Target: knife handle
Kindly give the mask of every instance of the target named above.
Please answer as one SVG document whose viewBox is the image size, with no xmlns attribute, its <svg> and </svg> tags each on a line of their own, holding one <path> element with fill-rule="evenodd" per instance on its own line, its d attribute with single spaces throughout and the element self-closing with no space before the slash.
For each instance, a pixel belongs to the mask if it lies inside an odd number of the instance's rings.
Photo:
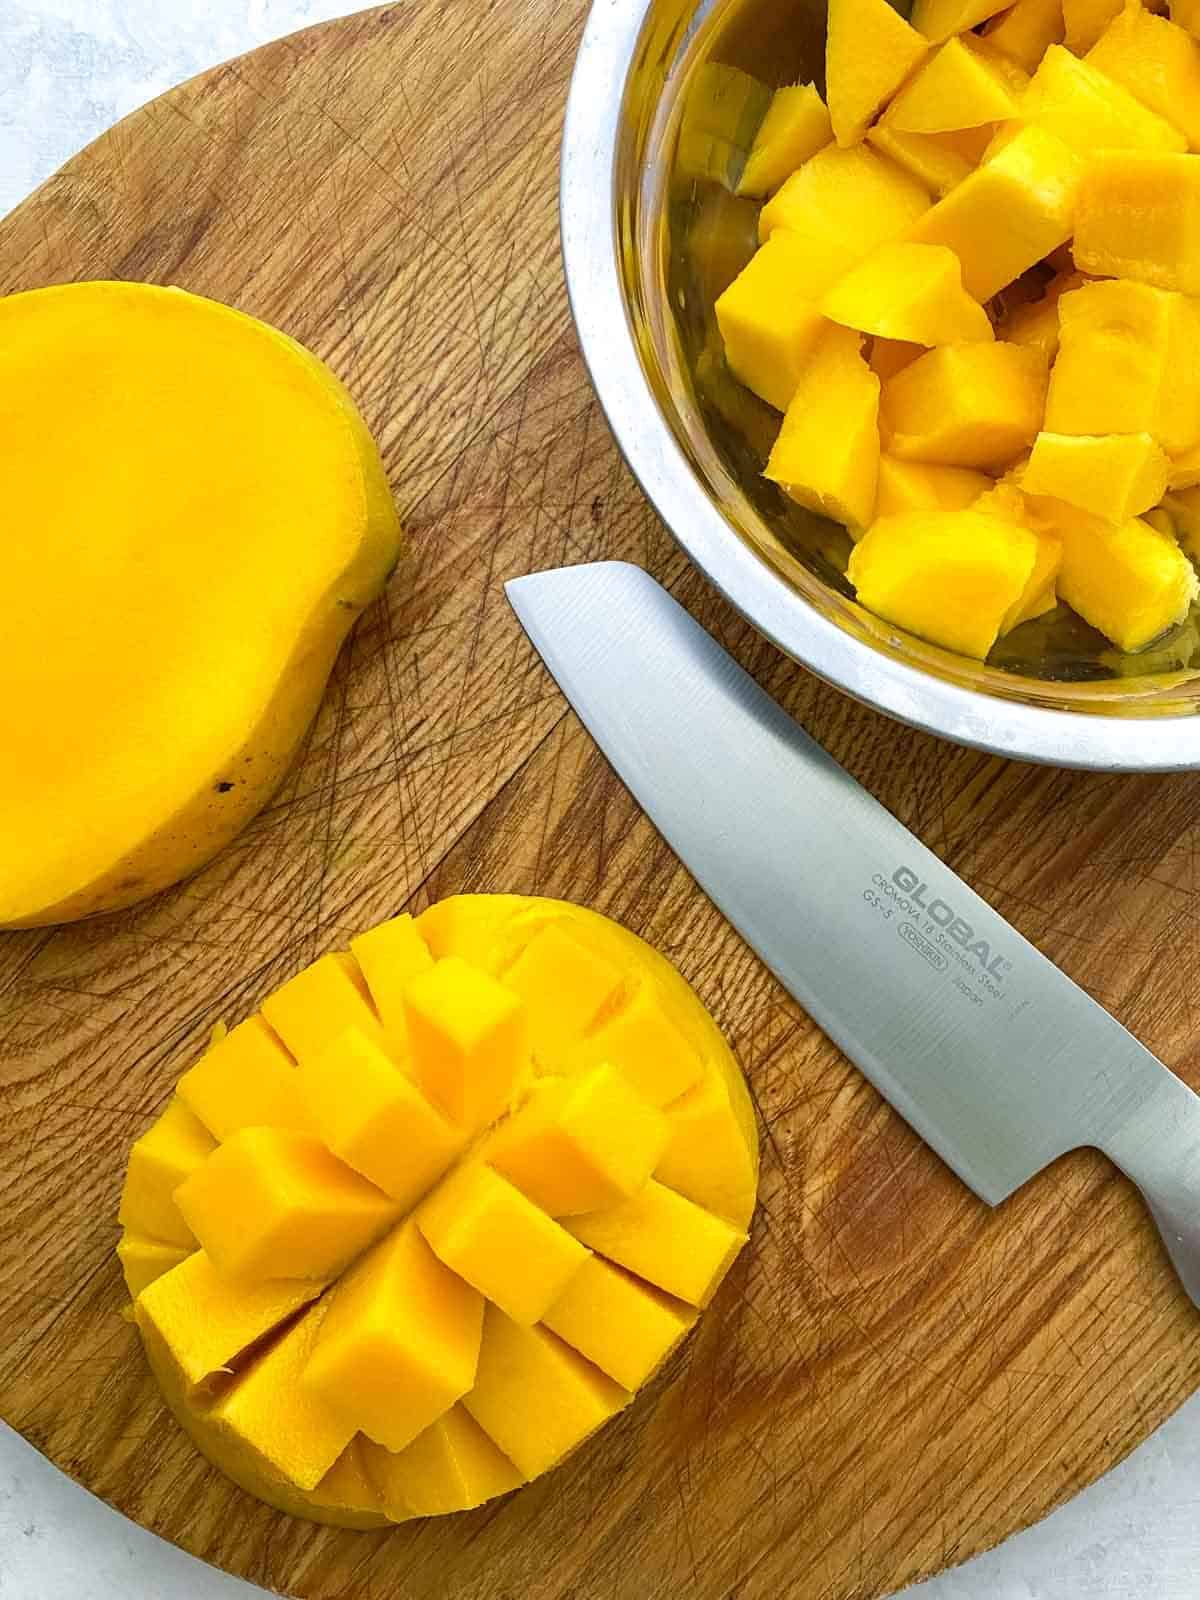
<svg viewBox="0 0 1200 1600">
<path fill-rule="evenodd" d="M 1118 1123 L 1100 1144 L 1100 1148 L 1140 1190 L 1178 1275 L 1191 1300 L 1200 1307 L 1200 1098 L 1169 1070 L 1160 1066 L 1150 1093 Z"/>
</svg>

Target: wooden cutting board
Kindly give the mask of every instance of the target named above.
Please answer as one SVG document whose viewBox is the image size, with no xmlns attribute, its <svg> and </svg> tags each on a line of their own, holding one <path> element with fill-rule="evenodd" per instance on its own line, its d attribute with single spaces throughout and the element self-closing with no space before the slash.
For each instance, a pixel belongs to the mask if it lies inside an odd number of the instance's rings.
<svg viewBox="0 0 1200 1600">
<path fill-rule="evenodd" d="M 1133 1191 L 1097 1157 L 1073 1155 L 993 1214 L 950 1176 L 792 1003 L 706 900 L 605 765 L 527 645 L 502 595 L 505 577 L 562 562 L 620 556 L 646 565 L 898 816 L 1187 1078 L 1200 1081 L 1192 985 L 1200 880 L 1200 781 L 1192 777 L 1111 778 L 1032 769 L 961 751 L 893 725 L 816 682 L 757 638 L 685 563 L 622 465 L 590 389 L 569 325 L 556 237 L 557 136 L 583 0 L 409 0 L 272 45 L 173 92 L 113 130 L 0 225 L 0 292 L 97 275 L 182 284 L 274 321 L 328 359 L 357 395 L 380 440 L 415 550 L 346 649 L 301 762 L 267 812 L 204 874 L 139 910 L 89 924 L 0 938 L 0 1414 L 69 1473 L 141 1523 L 231 1571 L 308 1600 L 660 1600 L 845 1599 L 879 1595 L 971 1555 L 1044 1514 L 1143 1440 L 1200 1382 L 1200 1318 L 1182 1296 Z M 463 889 L 569 896 L 618 917 L 670 954 L 714 1009 L 746 1065 L 763 1118 L 764 1173 L 752 1248 L 673 1367 L 579 1458 L 498 1507 L 376 1536 L 324 1530 L 268 1512 L 207 1469 L 162 1411 L 121 1308 L 114 1224 L 123 1160 L 218 1017 L 237 1019 L 301 966 L 377 919 Z"/>
</svg>

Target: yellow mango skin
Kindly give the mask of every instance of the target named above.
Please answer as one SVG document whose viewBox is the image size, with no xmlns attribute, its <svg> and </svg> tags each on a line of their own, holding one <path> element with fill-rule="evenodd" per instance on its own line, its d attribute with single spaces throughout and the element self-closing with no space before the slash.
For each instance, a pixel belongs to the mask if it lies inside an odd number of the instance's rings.
<svg viewBox="0 0 1200 1600">
<path fill-rule="evenodd" d="M 1047 383 L 1046 365 L 1037 351 L 1028 347 L 996 342 L 946 346 L 932 351 L 891 379 L 883 388 L 880 407 L 881 429 L 887 451 L 902 459 L 978 469 L 1007 466 L 1033 442 L 1041 423 Z"/>
<path fill-rule="evenodd" d="M 1017 101 L 999 64 L 957 37 L 944 43 L 889 106 L 882 119 L 887 125 L 901 132 L 932 134 L 973 128 L 1010 119 L 1017 114 Z"/>
<path fill-rule="evenodd" d="M 1021 116 L 1059 138 L 1088 162 L 1115 150 L 1140 150 L 1162 153 L 1176 153 L 1186 151 L 1188 141 L 1171 122 L 1141 104 L 1130 91 L 1097 67 L 1091 60 L 1081 60 L 1064 47 L 1053 45 L 1046 53 L 1021 101 Z"/>
<path fill-rule="evenodd" d="M 1019 130 L 914 225 L 906 237 L 919 242 L 947 245 L 962 262 L 964 288 L 976 299 L 984 303 L 1065 242 L 1073 230 L 1077 193 L 1085 164 L 1061 140 L 1032 124 Z"/>
<path fill-rule="evenodd" d="M 1127 278 L 1193 296 L 1200 295 L 1200 160 L 1188 155 L 1115 154 L 1107 151 L 1092 163 L 1079 188 L 1074 257 L 1082 270 L 1100 276 Z"/>
<path fill-rule="evenodd" d="M 990 651 L 1010 611 L 1023 598 L 1038 555 L 1037 537 L 1026 528 L 973 509 L 947 513 L 922 512 L 879 519 L 852 551 L 847 573 L 862 604 L 878 616 L 947 649 L 983 660 Z"/>
<path fill-rule="evenodd" d="M 1065 294 L 1059 300 L 1060 348 L 1051 373 L 1044 425 L 1047 431 L 1068 434 L 1151 434 L 1169 454 L 1181 452 L 1200 440 L 1200 317 L 1193 303 L 1181 295 L 1129 281 L 1096 281 Z"/>
<path fill-rule="evenodd" d="M 1062 564 L 1058 580 L 1059 592 L 1069 605 L 1122 651 L 1134 654 L 1184 619 L 1197 594 L 1198 582 L 1194 567 L 1173 539 L 1138 517 L 1116 526 L 1065 507 L 1056 519 L 1056 529 L 1062 542 Z"/>
<path fill-rule="evenodd" d="M 875 502 L 879 453 L 879 380 L 861 356 L 861 336 L 850 330 L 831 325 L 817 347 L 792 398 L 764 473 L 798 503 L 847 525 L 864 525 L 871 520 Z"/>
<path fill-rule="evenodd" d="M 775 91 L 765 117 L 757 132 L 737 188 L 738 195 L 761 199 L 771 193 L 794 171 L 813 155 L 832 141 L 833 133 L 829 111 L 814 84 L 784 86 Z"/>
<path fill-rule="evenodd" d="M 946 247 L 893 241 L 881 247 L 852 270 L 823 297 L 819 308 L 828 319 L 856 330 L 891 340 L 930 346 L 971 341 L 989 342 L 995 337 L 985 309 L 963 291 L 959 259 Z"/>
<path fill-rule="evenodd" d="M 1053 497 L 1113 523 L 1123 523 L 1157 505 L 1168 487 L 1169 459 L 1149 434 L 1095 436 L 1067 435 L 1044 432 L 1039 434 L 1021 478 L 1022 489 L 1029 494 Z"/>
<path fill-rule="evenodd" d="M 1014 61 L 1030 74 L 1035 71 L 1049 47 L 1062 42 L 1065 34 L 1063 0 L 1019 0 L 1009 10 L 989 21 L 981 36 L 989 47 Z"/>
<path fill-rule="evenodd" d="M 912 10 L 912 21 L 915 28 L 934 44 L 942 42 L 953 35 L 965 33 L 1005 9 L 1003 0 L 916 0 Z"/>
<path fill-rule="evenodd" d="M 826 75 L 829 110 L 837 143 L 844 148 L 858 143 L 874 118 L 926 56 L 930 45 L 886 0 L 829 0 L 827 19 Z"/>
<path fill-rule="evenodd" d="M 762 209 L 759 219 L 759 241 L 766 241 L 777 228 L 788 228 L 808 237 L 832 237 L 858 260 L 880 244 L 904 235 L 931 206 L 928 192 L 899 166 L 860 144 L 847 150 L 833 145 L 819 152 L 791 175 Z"/>
<path fill-rule="evenodd" d="M 70 921 L 137 902 L 198 869 L 238 833 L 274 792 L 295 755 L 349 626 L 379 592 L 402 551 L 402 536 L 377 449 L 346 390 L 320 361 L 284 335 L 226 307 L 177 290 L 131 283 L 62 285 L 0 299 L 0 418 L 9 462 L 7 512 L 13 526 L 38 526 L 40 539 L 5 546 L 4 587 L 32 596 L 6 630 L 3 674 L 9 696 L 0 744 L 25 777 L 0 797 L 0 839 L 17 846 L 0 876 L 0 928 Z"/>
<path fill-rule="evenodd" d="M 1184 30 L 1167 19 L 1145 10 L 1137 0 L 1129 0 L 1087 54 L 1086 61 L 1125 87 L 1147 107 L 1175 125 L 1184 136 L 1191 150 L 1200 150 L 1200 51 L 1195 40 Z"/>
</svg>

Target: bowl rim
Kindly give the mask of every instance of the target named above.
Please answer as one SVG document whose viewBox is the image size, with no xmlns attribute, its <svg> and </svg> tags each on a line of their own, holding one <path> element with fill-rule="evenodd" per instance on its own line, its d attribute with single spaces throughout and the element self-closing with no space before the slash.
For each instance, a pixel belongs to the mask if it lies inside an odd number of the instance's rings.
<svg viewBox="0 0 1200 1600">
<path fill-rule="evenodd" d="M 574 67 L 564 123 L 560 170 L 560 230 L 566 285 L 576 330 L 597 397 L 628 466 L 676 541 L 739 612 L 777 647 L 824 680 L 902 723 L 963 745 L 1010 758 L 1057 766 L 1111 772 L 1183 771 L 1200 767 L 1200 714 L 1151 716 L 1141 720 L 1027 705 L 960 687 L 874 649 L 822 615 L 732 529 L 701 483 L 662 414 L 639 356 L 620 278 L 617 170 L 624 102 L 630 71 L 655 0 L 593 0 Z"/>
</svg>

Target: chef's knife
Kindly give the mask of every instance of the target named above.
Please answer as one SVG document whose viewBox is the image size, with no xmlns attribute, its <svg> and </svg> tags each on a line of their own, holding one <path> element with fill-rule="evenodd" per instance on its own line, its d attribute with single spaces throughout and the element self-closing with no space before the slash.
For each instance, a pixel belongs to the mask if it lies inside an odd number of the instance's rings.
<svg viewBox="0 0 1200 1600">
<path fill-rule="evenodd" d="M 895 1108 L 977 1194 L 994 1206 L 1065 1151 L 1086 1145 L 1099 1147 L 1140 1187 L 1189 1296 L 1200 1306 L 1200 1098 L 947 868 L 812 740 L 656 582 L 631 564 L 600 563 L 530 575 L 507 584 L 508 599 L 552 675 L 621 778 L 707 893 L 797 1000 Z"/>
</svg>

